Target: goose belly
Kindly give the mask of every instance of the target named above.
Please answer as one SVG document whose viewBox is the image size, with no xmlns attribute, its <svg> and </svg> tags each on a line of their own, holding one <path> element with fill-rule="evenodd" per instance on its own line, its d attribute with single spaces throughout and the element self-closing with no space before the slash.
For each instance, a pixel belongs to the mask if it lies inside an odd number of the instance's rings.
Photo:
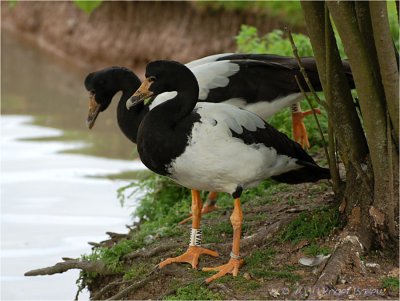
<svg viewBox="0 0 400 301">
<path fill-rule="evenodd" d="M 183 154 L 172 161 L 169 167 L 169 173 L 172 179 L 184 186 L 193 189 L 233 193 L 240 185 L 243 189 L 255 186 L 261 181 L 272 176 L 281 174 L 288 171 L 301 168 L 294 159 L 284 155 L 279 155 L 274 148 L 268 147 L 261 143 L 246 145 L 241 139 L 233 137 L 231 133 L 223 130 L 219 131 L 218 127 L 198 123 L 194 125 L 191 138 Z"/>
</svg>

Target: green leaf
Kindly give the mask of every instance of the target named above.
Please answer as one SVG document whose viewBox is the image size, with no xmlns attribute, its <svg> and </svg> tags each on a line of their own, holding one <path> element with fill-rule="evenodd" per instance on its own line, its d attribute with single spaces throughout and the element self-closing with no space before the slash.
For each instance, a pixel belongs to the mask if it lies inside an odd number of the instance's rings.
<svg viewBox="0 0 400 301">
<path fill-rule="evenodd" d="M 11 7 L 12 8 L 16 6 L 17 2 L 17 0 L 10 0 L 8 1 L 9 7 Z"/>
<path fill-rule="evenodd" d="M 81 9 L 86 13 L 89 14 L 94 10 L 101 5 L 103 1 L 101 0 L 88 1 L 74 0 L 74 3 Z"/>
</svg>

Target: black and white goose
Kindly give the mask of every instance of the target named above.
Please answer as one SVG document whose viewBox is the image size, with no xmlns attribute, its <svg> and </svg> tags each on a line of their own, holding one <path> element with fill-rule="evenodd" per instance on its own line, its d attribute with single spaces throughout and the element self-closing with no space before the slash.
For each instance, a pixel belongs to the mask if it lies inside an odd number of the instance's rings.
<svg viewBox="0 0 400 301">
<path fill-rule="evenodd" d="M 193 215 L 190 247 L 183 255 L 163 261 L 159 266 L 161 268 L 173 262 L 189 262 L 196 268 L 200 254 L 219 255 L 215 252 L 201 247 L 201 234 L 200 223 L 202 206 L 198 191 L 204 190 L 230 193 L 234 199 L 234 208 L 231 218 L 234 233 L 231 258 L 227 264 L 214 268 L 207 268 L 203 270 L 214 270 L 219 272 L 205 281 L 210 282 L 228 273 L 236 276 L 240 267 L 243 263 L 239 252 L 242 218 L 242 211 L 240 205 L 240 197 L 243 190 L 255 186 L 263 180 L 270 177 L 278 181 L 292 184 L 317 181 L 330 178 L 329 170 L 318 166 L 312 158 L 295 142 L 269 125 L 261 118 L 255 114 L 228 104 L 214 103 L 198 103 L 199 88 L 196 78 L 190 70 L 182 64 L 172 61 L 153 61 L 146 66 L 146 79 L 126 104 L 128 109 L 133 109 L 150 98 L 165 92 L 173 92 L 168 100 L 152 109 L 144 118 L 139 127 L 137 139 L 138 151 L 142 162 L 151 170 L 161 175 L 169 177 L 178 183 L 192 190 L 192 209 Z"/>
<path fill-rule="evenodd" d="M 298 101 L 300 94 L 294 76 L 298 75 L 302 79 L 297 63 L 294 58 L 273 55 L 239 54 L 217 54 L 194 61 L 187 64 L 194 74 L 199 84 L 199 101 L 210 102 L 227 102 L 254 112 L 265 119 L 271 116 L 281 109 Z M 133 143 L 137 143 L 137 133 L 139 125 L 151 107 L 166 100 L 171 94 L 160 95 L 154 100 L 152 106 L 139 105 L 129 111 L 125 108 L 125 102 L 141 84 L 139 78 L 129 69 L 122 67 L 110 67 L 89 74 L 85 80 L 85 88 L 90 91 L 89 110 L 87 122 L 89 128 L 93 127 L 99 113 L 107 109 L 113 97 L 117 92 L 122 91 L 122 95 L 119 101 L 117 109 L 117 118 L 120 129 Z M 302 117 L 310 112 L 294 112 L 292 115 L 294 120 L 293 127 L 298 140 L 308 141 Z M 303 63 L 314 87 L 318 92 L 321 88 L 314 58 L 303 58 Z M 211 192 L 203 209 L 204 213 L 215 209 L 216 193 Z M 349 83 L 354 86 L 348 62 L 343 62 L 343 67 L 349 79 Z"/>
</svg>

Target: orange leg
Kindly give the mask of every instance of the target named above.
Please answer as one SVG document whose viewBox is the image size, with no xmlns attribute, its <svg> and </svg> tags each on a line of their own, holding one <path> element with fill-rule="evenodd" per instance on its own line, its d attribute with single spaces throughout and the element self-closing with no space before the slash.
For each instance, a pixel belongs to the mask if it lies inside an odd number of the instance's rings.
<svg viewBox="0 0 400 301">
<path fill-rule="evenodd" d="M 218 193 L 216 192 L 210 192 L 208 196 L 208 198 L 205 205 L 202 209 L 201 211 L 202 215 L 216 210 L 217 209 L 216 202 L 217 197 Z M 180 225 L 184 224 L 192 219 L 192 214 L 189 214 L 191 215 L 180 222 L 179 223 Z"/>
<path fill-rule="evenodd" d="M 296 142 L 300 143 L 303 148 L 306 149 L 310 148 L 310 146 L 306 129 L 303 121 L 304 117 L 308 115 L 313 114 L 313 110 L 305 111 L 306 112 L 301 111 L 300 105 L 297 103 L 292 106 L 292 122 L 293 138 Z M 314 109 L 315 113 L 319 114 L 322 112 L 318 109 Z"/>
<path fill-rule="evenodd" d="M 200 193 L 196 190 L 192 190 L 192 211 L 193 215 L 192 226 L 192 233 L 191 242 L 187 251 L 183 254 L 177 257 L 173 258 L 169 258 L 163 261 L 159 264 L 159 268 L 162 268 L 172 263 L 179 262 L 183 262 L 190 263 L 193 268 L 197 268 L 199 256 L 202 254 L 205 254 L 217 257 L 218 253 L 214 251 L 200 247 L 201 239 L 201 233 L 200 226 L 201 218 L 202 202 L 200 198 Z"/>
<path fill-rule="evenodd" d="M 243 259 L 241 259 L 239 255 L 241 231 L 243 216 L 239 198 L 234 199 L 234 210 L 230 218 L 233 228 L 233 243 L 232 248 L 231 257 L 228 263 L 224 265 L 216 267 L 210 268 L 203 268 L 202 271 L 217 271 L 218 273 L 206 279 L 206 282 L 209 283 L 216 279 L 217 279 L 227 274 L 232 274 L 237 277 L 239 269 L 244 263 Z"/>
</svg>

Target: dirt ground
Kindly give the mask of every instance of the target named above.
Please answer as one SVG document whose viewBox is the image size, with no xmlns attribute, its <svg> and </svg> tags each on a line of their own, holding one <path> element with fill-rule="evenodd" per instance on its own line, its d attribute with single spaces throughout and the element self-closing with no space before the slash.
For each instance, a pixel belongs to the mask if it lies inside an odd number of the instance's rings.
<svg viewBox="0 0 400 301">
<path fill-rule="evenodd" d="M 289 299 L 350 299 L 361 300 L 384 299 L 398 299 L 399 295 L 396 287 L 385 287 L 382 281 L 388 277 L 398 277 L 399 272 L 397 258 L 392 254 L 384 254 L 377 250 L 368 255 L 360 255 L 360 266 L 349 265 L 342 270 L 336 284 L 331 286 L 316 287 L 315 283 L 324 271 L 326 260 L 314 266 L 306 266 L 299 263 L 300 258 L 316 256 L 306 255 L 311 246 L 318 246 L 319 251 L 326 249 L 325 253 L 332 253 L 338 243 L 341 230 L 340 224 L 332 229 L 326 237 L 313 239 L 294 239 L 287 241 L 282 237 L 291 235 L 290 229 L 299 229 L 302 225 L 291 228 L 291 224 L 303 214 L 322 208 L 337 208 L 337 204 L 329 187 L 318 188 L 310 184 L 288 186 L 284 191 L 274 193 L 274 198 L 267 201 L 257 198 L 247 201 L 243 204 L 244 222 L 241 249 L 245 262 L 237 277 L 226 276 L 207 285 L 203 281 L 213 274 L 200 271 L 201 267 L 221 265 L 229 260 L 232 236 L 229 226 L 230 208 L 222 208 L 203 217 L 203 246 L 218 251 L 221 256 L 214 258 L 204 255 L 200 259 L 199 270 L 191 269 L 188 264 L 172 264 L 161 270 L 157 268 L 157 264 L 168 257 L 182 254 L 187 247 L 190 224 L 179 226 L 178 234 L 173 237 L 158 239 L 146 247 L 124 256 L 123 261 L 126 269 L 133 269 L 132 278 L 122 274 L 92 278 L 88 286 L 93 299 L 129 300 L 162 299 L 178 300 L 185 299 L 238 299 L 242 300 Z M 112 246 L 119 239 L 116 237 L 101 244 Z M 323 221 L 315 223 L 314 228 L 323 227 Z M 212 239 L 207 241 L 207 232 Z"/>
</svg>

